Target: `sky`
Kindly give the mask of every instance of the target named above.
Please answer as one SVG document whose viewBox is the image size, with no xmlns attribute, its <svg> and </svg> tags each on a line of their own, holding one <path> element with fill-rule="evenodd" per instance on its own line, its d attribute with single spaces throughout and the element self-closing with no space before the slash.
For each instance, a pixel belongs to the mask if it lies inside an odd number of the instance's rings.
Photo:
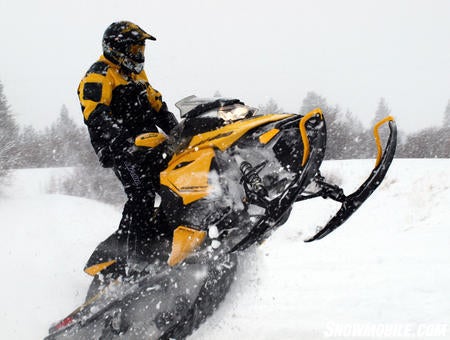
<svg viewBox="0 0 450 340">
<path fill-rule="evenodd" d="M 204 97 L 212 96 L 218 91 L 225 97 L 236 97 L 253 106 L 264 104 L 273 98 L 285 112 L 298 112 L 307 93 L 313 91 L 326 98 L 329 105 L 339 105 L 344 112 L 350 111 L 367 126 L 374 116 L 380 98 L 384 97 L 401 130 L 409 133 L 427 127 L 440 125 L 450 97 L 450 1 L 446 0 L 218 0 L 170 0 L 166 1 L 136 0 L 132 2 L 113 0 L 85 0 L 69 1 L 47 0 L 0 0 L 0 22 L 2 26 L 0 62 L 0 80 L 11 108 L 19 123 L 43 128 L 52 124 L 65 104 L 74 119 L 82 125 L 83 120 L 76 92 L 79 81 L 90 66 L 101 54 L 101 37 L 109 24 L 118 20 L 131 20 L 156 37 L 157 41 L 147 43 L 145 68 L 152 86 L 161 92 L 170 109 L 177 113 L 174 103 L 191 94 Z"/>
</svg>

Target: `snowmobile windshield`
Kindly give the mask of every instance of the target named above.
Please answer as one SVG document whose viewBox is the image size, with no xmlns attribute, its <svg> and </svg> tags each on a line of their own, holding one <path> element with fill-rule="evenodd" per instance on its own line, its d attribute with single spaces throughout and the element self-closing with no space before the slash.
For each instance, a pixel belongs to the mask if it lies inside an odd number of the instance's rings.
<svg viewBox="0 0 450 340">
<path fill-rule="evenodd" d="M 195 96 L 192 96 L 182 99 L 174 105 L 180 110 L 180 116 L 183 118 L 197 117 L 206 118 L 208 117 L 213 118 L 220 118 L 226 122 L 230 122 L 241 119 L 253 116 L 257 111 L 257 109 L 246 105 L 237 99 L 219 98 L 199 98 Z"/>
</svg>

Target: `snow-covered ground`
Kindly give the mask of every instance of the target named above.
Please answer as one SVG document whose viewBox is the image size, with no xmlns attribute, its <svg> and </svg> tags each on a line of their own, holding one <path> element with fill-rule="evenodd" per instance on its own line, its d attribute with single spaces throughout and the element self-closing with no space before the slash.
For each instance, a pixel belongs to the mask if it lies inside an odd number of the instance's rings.
<svg viewBox="0 0 450 340">
<path fill-rule="evenodd" d="M 324 222 L 337 207 L 319 199 L 296 205 L 288 222 L 261 246 L 250 251 L 242 263 L 232 289 L 217 311 L 190 339 L 391 339 L 450 339 L 450 160 L 395 160 L 382 185 L 346 224 L 323 240 L 307 244 L 303 242 L 316 225 Z M 44 337 L 50 324 L 64 316 L 82 302 L 90 279 L 81 270 L 95 245 L 115 230 L 122 212 L 118 208 L 87 199 L 45 193 L 53 179 L 63 177 L 69 169 L 30 169 L 15 172 L 0 201 L 2 275 L 0 321 L 2 339 L 38 339 Z M 373 165 L 373 160 L 325 161 L 323 173 L 336 175 L 347 194 L 363 181 Z"/>
</svg>

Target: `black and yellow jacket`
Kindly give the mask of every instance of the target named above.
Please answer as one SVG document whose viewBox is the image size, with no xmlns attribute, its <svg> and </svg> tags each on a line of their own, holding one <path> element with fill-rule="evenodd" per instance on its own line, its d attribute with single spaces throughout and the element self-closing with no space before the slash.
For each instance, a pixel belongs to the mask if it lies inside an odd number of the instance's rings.
<svg viewBox="0 0 450 340">
<path fill-rule="evenodd" d="M 85 76 L 81 81 L 78 88 L 78 94 L 84 117 L 84 121 L 88 127 L 92 145 L 102 164 L 107 167 L 112 166 L 112 161 L 117 154 L 121 152 L 122 147 L 133 143 L 136 136 L 145 132 L 157 132 L 157 126 L 167 133 L 178 123 L 171 112 L 167 111 L 167 106 L 162 100 L 161 94 L 150 85 L 144 71 L 138 74 L 125 74 L 120 71 L 120 67 L 107 59 L 102 55 L 99 60 L 90 67 Z"/>
</svg>

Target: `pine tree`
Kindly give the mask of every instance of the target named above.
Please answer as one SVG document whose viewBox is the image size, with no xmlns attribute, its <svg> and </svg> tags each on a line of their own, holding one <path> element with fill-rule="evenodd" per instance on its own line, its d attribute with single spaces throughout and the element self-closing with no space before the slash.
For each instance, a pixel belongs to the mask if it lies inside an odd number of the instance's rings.
<svg viewBox="0 0 450 340">
<path fill-rule="evenodd" d="M 407 134 L 405 143 L 399 145 L 397 154 L 399 157 L 418 158 L 450 158 L 450 102 L 449 100 L 444 115 L 443 123 L 442 127 L 438 127 L 426 128 L 408 135 Z"/>
<path fill-rule="evenodd" d="M 378 122 L 384 118 L 390 115 L 391 115 L 391 111 L 385 99 L 384 98 L 380 98 L 377 109 L 375 113 L 375 116 L 372 121 L 371 124 L 373 126 Z"/>
<path fill-rule="evenodd" d="M 19 139 L 18 148 L 20 150 L 19 155 L 20 160 L 17 166 L 20 168 L 33 168 L 42 166 L 43 151 L 41 143 L 42 136 L 34 127 L 30 125 L 23 128 L 23 129 L 19 135 Z"/>
<path fill-rule="evenodd" d="M 351 112 L 343 113 L 338 105 L 330 106 L 325 98 L 314 92 L 308 92 L 302 103 L 299 113 L 304 115 L 316 108 L 320 108 L 322 110 L 326 124 L 327 132 L 327 143 L 325 159 L 349 159 L 367 157 L 367 149 L 365 143 L 367 131 L 363 128 L 362 124 Z"/>
<path fill-rule="evenodd" d="M 268 101 L 265 105 L 258 105 L 259 113 L 264 114 L 269 114 L 282 113 L 283 111 L 283 109 L 279 107 L 275 100 L 271 98 Z"/>
<path fill-rule="evenodd" d="M 51 127 L 48 135 L 50 144 L 49 144 L 51 155 L 51 162 L 53 166 L 73 166 L 79 164 L 79 157 L 80 159 L 79 151 L 85 137 L 80 128 L 69 115 L 67 107 L 63 104 L 59 116 L 56 121 Z"/>
<path fill-rule="evenodd" d="M 379 101 L 377 109 L 371 123 L 371 128 L 374 128 L 377 123 L 388 116 L 391 115 L 391 111 L 385 99 L 382 97 Z M 382 143 L 386 143 L 389 135 L 389 129 L 387 125 L 382 125 L 378 130 L 379 136 L 381 140 Z"/>
<path fill-rule="evenodd" d="M 439 132 L 439 142 L 436 146 L 439 151 L 439 156 L 441 157 L 450 158 L 450 101 L 449 99 L 446 109 L 444 113 L 443 125 Z"/>
<path fill-rule="evenodd" d="M 326 159 L 340 159 L 343 157 L 342 152 L 344 143 L 342 137 L 346 134 L 337 118 L 340 113 L 340 108 L 337 106 L 329 106 L 326 99 L 314 92 L 308 92 L 302 103 L 299 113 L 304 115 L 316 108 L 320 108 L 322 111 L 325 119 L 327 130 L 327 146 L 325 156 Z"/>
<path fill-rule="evenodd" d="M 340 123 L 342 131 L 345 131 L 345 136 L 341 136 L 341 140 L 342 140 L 344 144 L 341 153 L 342 158 L 347 159 L 363 158 L 367 158 L 369 153 L 367 148 L 368 140 L 368 133 L 359 119 L 348 110 L 344 118 Z"/>
<path fill-rule="evenodd" d="M 6 175 L 9 169 L 11 169 L 17 162 L 18 157 L 17 150 L 18 136 L 19 128 L 10 110 L 6 97 L 3 92 L 3 86 L 0 81 L 0 176 Z"/>
<path fill-rule="evenodd" d="M 450 100 L 449 100 L 445 111 L 444 114 L 443 124 L 443 128 L 450 128 Z"/>
<path fill-rule="evenodd" d="M 308 92 L 306 96 L 303 100 L 302 105 L 299 112 L 300 114 L 304 115 L 316 108 L 321 108 L 323 112 L 324 111 L 329 107 L 325 98 L 311 91 L 312 92 Z"/>
<path fill-rule="evenodd" d="M 327 125 L 328 132 L 330 132 L 330 128 L 332 131 L 337 122 L 337 117 L 340 112 L 340 108 L 337 106 L 332 106 L 328 105 L 327 100 L 323 97 L 314 92 L 308 92 L 306 96 L 302 101 L 302 105 L 299 112 L 302 116 L 313 110 L 317 108 L 320 108 L 324 114 Z"/>
</svg>

